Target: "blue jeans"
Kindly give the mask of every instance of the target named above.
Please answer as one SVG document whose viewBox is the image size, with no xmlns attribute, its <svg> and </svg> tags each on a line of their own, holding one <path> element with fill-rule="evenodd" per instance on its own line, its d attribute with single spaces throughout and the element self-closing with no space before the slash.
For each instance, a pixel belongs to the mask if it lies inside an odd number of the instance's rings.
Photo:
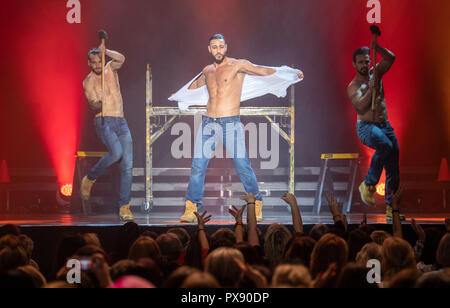
<svg viewBox="0 0 450 308">
<path fill-rule="evenodd" d="M 239 116 L 220 118 L 216 119 L 204 116 L 196 138 L 195 146 L 190 179 L 185 199 L 191 202 L 197 204 L 198 209 L 202 209 L 202 202 L 204 190 L 205 173 L 210 160 L 219 142 L 223 144 L 227 151 L 227 157 L 232 159 L 238 175 L 245 188 L 246 192 L 251 193 L 256 196 L 257 200 L 262 200 L 262 196 L 259 190 L 257 180 L 247 156 L 245 144 L 245 134 Z"/>
<path fill-rule="evenodd" d="M 358 136 L 363 144 L 377 151 L 373 155 L 370 167 L 367 175 L 365 179 L 365 184 L 369 186 L 374 186 L 378 184 L 384 167 L 386 171 L 386 190 L 385 199 L 387 204 L 391 204 L 391 195 L 396 192 L 399 187 L 400 180 L 399 161 L 399 147 L 397 139 L 395 135 L 394 130 L 388 121 L 377 123 L 358 121 L 357 126 L 357 130 Z"/>
<path fill-rule="evenodd" d="M 100 159 L 98 163 L 88 172 L 88 180 L 95 180 L 101 177 L 107 169 L 115 163 L 119 161 L 120 169 L 120 191 L 119 206 L 130 204 L 131 198 L 132 175 L 133 161 L 133 146 L 131 134 L 125 119 L 121 117 L 104 117 L 104 121 L 100 116 L 94 120 L 96 131 L 98 136 L 108 149 L 108 153 Z"/>
</svg>

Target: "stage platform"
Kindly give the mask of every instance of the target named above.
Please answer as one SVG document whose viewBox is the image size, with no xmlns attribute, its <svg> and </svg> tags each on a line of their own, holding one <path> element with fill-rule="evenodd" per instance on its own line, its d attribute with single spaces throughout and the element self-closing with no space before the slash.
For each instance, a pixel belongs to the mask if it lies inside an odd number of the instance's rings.
<svg viewBox="0 0 450 308">
<path fill-rule="evenodd" d="M 94 214 L 90 216 L 86 216 L 82 214 L 0 214 L 0 225 L 11 224 L 17 225 L 23 227 L 68 227 L 72 226 L 77 227 L 99 227 L 120 226 L 124 224 L 116 214 Z M 182 213 L 181 211 L 178 216 L 172 212 L 157 211 L 150 214 L 135 213 L 135 221 L 139 226 L 153 227 L 162 227 L 189 226 L 190 224 L 179 223 L 179 217 Z M 405 213 L 407 225 L 412 218 L 422 224 L 443 224 L 445 219 L 450 214 L 440 213 L 421 214 L 417 213 Z M 291 216 L 285 215 L 278 215 L 273 211 L 264 211 L 265 219 L 258 225 L 269 225 L 273 223 L 277 223 L 285 225 L 292 225 L 292 220 Z M 318 216 L 308 215 L 302 215 L 303 225 L 328 224 L 333 224 L 333 218 L 329 215 L 322 215 Z M 212 219 L 207 226 L 222 226 L 233 225 L 234 221 L 230 215 L 225 215 L 221 216 L 214 213 Z M 385 214 L 367 214 L 368 224 L 386 224 Z M 349 225 L 359 225 L 363 218 L 363 214 L 348 214 L 347 218 Z"/>
</svg>

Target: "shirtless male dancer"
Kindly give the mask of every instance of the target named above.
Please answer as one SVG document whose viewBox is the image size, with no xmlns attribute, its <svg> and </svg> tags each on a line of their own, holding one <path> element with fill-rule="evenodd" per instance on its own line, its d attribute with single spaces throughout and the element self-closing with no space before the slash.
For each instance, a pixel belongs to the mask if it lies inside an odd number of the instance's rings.
<svg viewBox="0 0 450 308">
<path fill-rule="evenodd" d="M 96 114 L 94 121 L 94 125 L 98 136 L 108 149 L 108 153 L 104 156 L 98 162 L 83 179 L 81 186 L 80 193 L 83 200 L 89 200 L 91 189 L 96 180 L 103 175 L 107 168 L 108 168 L 118 161 L 120 166 L 120 190 L 119 209 L 120 220 L 129 221 L 134 219 L 130 209 L 132 178 L 133 156 L 132 137 L 126 121 L 124 117 L 123 104 L 118 75 L 118 71 L 124 63 L 125 57 L 117 51 L 107 50 L 103 43 L 99 48 L 89 51 L 88 57 L 89 59 L 88 64 L 92 70 L 86 78 L 83 83 L 85 94 L 91 108 Z M 101 54 L 104 52 L 112 60 L 105 65 L 105 92 L 102 91 L 102 67 Z"/>
<path fill-rule="evenodd" d="M 223 35 L 217 34 L 210 38 L 208 49 L 213 58 L 214 63 L 204 68 L 201 75 L 189 86 L 190 90 L 199 88 L 206 85 L 209 95 L 206 114 L 203 118 L 196 140 L 189 185 L 186 194 L 186 206 L 184 215 L 180 218 L 181 222 L 191 223 L 196 221 L 195 213 L 202 207 L 202 202 L 206 169 L 218 142 L 222 142 L 232 158 L 239 177 L 249 195 L 254 196 L 254 200 L 245 200 L 250 204 L 255 204 L 256 213 L 258 222 L 262 220 L 262 195 L 259 190 L 257 180 L 247 156 L 245 145 L 245 137 L 240 118 L 240 107 L 243 82 L 246 74 L 257 76 L 268 76 L 276 73 L 274 69 L 254 65 L 246 60 L 240 60 L 227 57 L 227 44 Z M 213 135 L 212 131 L 215 131 L 215 137 L 220 132 L 217 142 L 206 144 Z M 303 73 L 299 73 L 299 78 L 303 78 Z M 208 149 L 204 150 L 204 144 Z"/>
<path fill-rule="evenodd" d="M 386 170 L 386 192 L 385 196 L 386 210 L 386 220 L 392 220 L 391 196 L 398 190 L 400 181 L 399 162 L 399 146 L 395 135 L 394 130 L 388 121 L 388 116 L 382 77 L 389 71 L 395 60 L 395 55 L 390 51 L 378 45 L 375 39 L 371 44 L 371 49 L 375 49 L 377 53 L 380 53 L 383 59 L 376 65 L 376 75 L 373 74 L 373 68 L 370 70 L 370 49 L 367 47 L 363 47 L 356 50 L 353 55 L 353 65 L 356 70 L 356 77 L 352 80 L 347 89 L 348 95 L 357 114 L 357 134 L 363 144 L 376 150 L 375 154 L 373 155 L 369 171 L 365 179 L 361 184 L 359 188 L 362 200 L 365 204 L 370 206 L 375 204 L 374 192 L 382 174 L 383 168 Z M 375 109 L 372 110 L 372 92 L 376 90 L 376 96 Z"/>
</svg>

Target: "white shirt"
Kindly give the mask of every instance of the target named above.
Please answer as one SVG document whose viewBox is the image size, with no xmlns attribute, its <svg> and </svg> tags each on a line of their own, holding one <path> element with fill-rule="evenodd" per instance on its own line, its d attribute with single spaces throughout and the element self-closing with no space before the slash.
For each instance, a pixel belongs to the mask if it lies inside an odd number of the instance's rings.
<svg viewBox="0 0 450 308">
<path fill-rule="evenodd" d="M 254 76 L 246 74 L 244 78 L 241 98 L 241 102 L 268 94 L 273 94 L 279 98 L 287 96 L 287 88 L 293 84 L 297 83 L 303 80 L 303 78 L 298 78 L 299 70 L 291 68 L 287 66 L 282 66 L 280 67 L 267 67 L 276 70 L 274 74 L 267 76 Z M 191 106 L 206 106 L 209 99 L 209 94 L 206 85 L 196 89 L 188 89 L 191 84 L 202 74 L 200 73 L 178 91 L 169 98 L 170 101 L 177 101 L 180 110 L 187 110 Z"/>
</svg>

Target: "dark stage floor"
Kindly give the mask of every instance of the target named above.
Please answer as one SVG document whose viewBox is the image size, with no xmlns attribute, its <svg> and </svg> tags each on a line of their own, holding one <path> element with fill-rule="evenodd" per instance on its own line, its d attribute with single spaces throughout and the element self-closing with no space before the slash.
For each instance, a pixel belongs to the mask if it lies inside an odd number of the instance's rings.
<svg viewBox="0 0 450 308">
<path fill-rule="evenodd" d="M 35 227 L 80 226 L 100 227 L 113 226 L 119 226 L 124 224 L 119 219 L 118 215 L 112 214 L 94 214 L 90 216 L 86 216 L 82 214 L 0 214 L 0 225 L 11 224 L 19 225 L 23 227 L 31 226 Z M 135 222 L 140 225 L 145 226 L 151 226 L 166 227 L 177 225 L 186 225 L 179 222 L 179 216 L 173 212 L 162 212 L 160 211 L 149 214 L 135 214 Z M 422 224 L 443 224 L 445 219 L 449 215 L 444 213 L 432 214 L 409 213 L 405 215 L 407 219 L 406 224 L 413 218 L 418 222 Z M 291 217 L 286 215 L 282 216 L 266 210 L 264 220 L 258 224 L 266 225 L 277 223 L 288 225 L 292 224 Z M 324 214 L 320 216 L 314 216 L 302 215 L 302 220 L 305 225 L 313 225 L 318 223 L 329 224 L 333 224 L 332 216 Z M 230 215 L 214 215 L 208 224 L 212 226 L 230 225 L 235 224 Z M 367 214 L 367 219 L 369 224 L 386 224 L 385 214 Z M 360 223 L 363 217 L 363 214 L 348 214 L 347 217 L 349 225 L 356 225 Z"/>
</svg>

